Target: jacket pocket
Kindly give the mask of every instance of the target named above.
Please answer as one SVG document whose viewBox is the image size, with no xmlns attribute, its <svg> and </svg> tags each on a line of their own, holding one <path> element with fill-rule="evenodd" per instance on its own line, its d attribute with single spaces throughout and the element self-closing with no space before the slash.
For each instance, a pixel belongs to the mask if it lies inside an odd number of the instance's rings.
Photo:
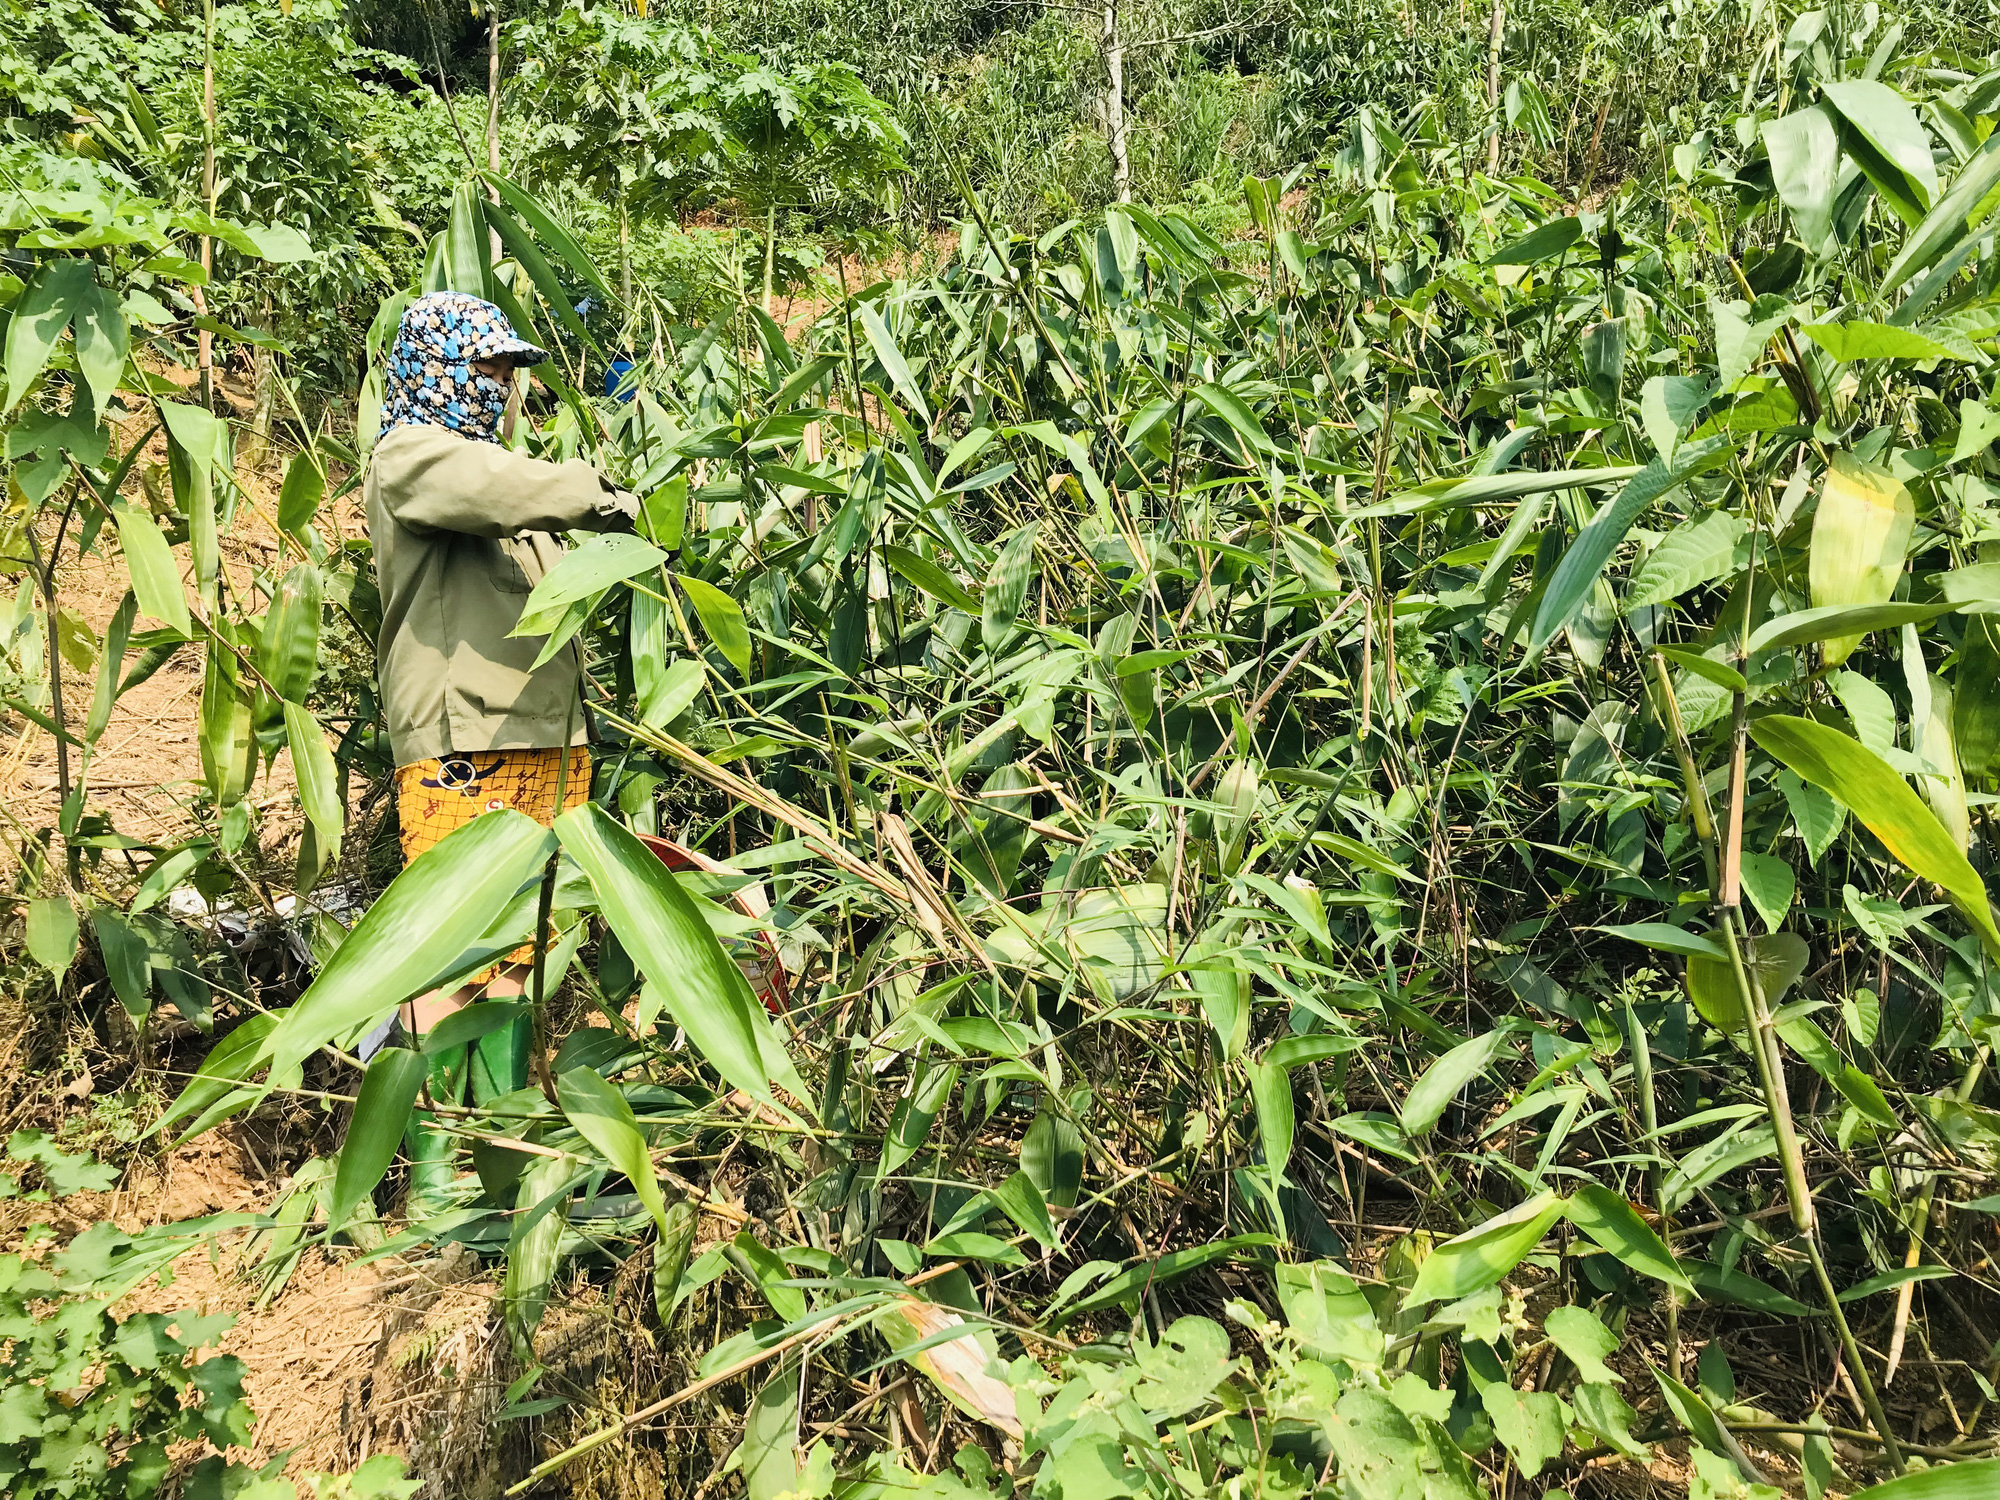
<svg viewBox="0 0 2000 1500">
<path fill-rule="evenodd" d="M 529 543 L 515 538 L 504 538 L 496 541 L 492 574 L 495 587 L 505 592 L 528 594 L 544 572 Z"/>
</svg>

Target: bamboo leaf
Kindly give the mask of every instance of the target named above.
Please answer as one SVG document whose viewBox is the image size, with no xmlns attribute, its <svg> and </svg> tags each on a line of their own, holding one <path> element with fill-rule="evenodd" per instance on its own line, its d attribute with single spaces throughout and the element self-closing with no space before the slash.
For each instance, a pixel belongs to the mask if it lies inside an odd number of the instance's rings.
<svg viewBox="0 0 2000 1500">
<path fill-rule="evenodd" d="M 301 534 L 316 514 L 325 492 L 326 478 L 316 451 L 310 446 L 295 454 L 288 464 L 280 492 L 277 519 L 280 528 L 296 535 Z"/>
<path fill-rule="evenodd" d="M 674 577 L 688 596 L 712 642 L 747 682 L 751 671 L 751 643 L 743 612 L 735 600 L 711 584 L 676 572 Z"/>
<path fill-rule="evenodd" d="M 1587 1183 L 1580 1185 L 1565 1205 L 1565 1214 L 1586 1236 L 1633 1270 L 1692 1295 L 1695 1289 L 1661 1237 L 1642 1219 L 1627 1199 L 1599 1184 Z"/>
<path fill-rule="evenodd" d="M 329 1226 L 337 1230 L 346 1226 L 394 1159 L 429 1064 L 425 1054 L 402 1047 L 383 1048 L 369 1063 L 339 1155 L 332 1202 L 329 1211 Z"/>
<path fill-rule="evenodd" d="M 1433 1061 L 1412 1087 L 1402 1109 L 1403 1129 L 1414 1138 L 1433 1129 L 1452 1100 L 1472 1081 L 1488 1071 L 1500 1057 L 1509 1051 L 1512 1036 L 1505 1030 L 1493 1030 L 1462 1043 Z"/>
<path fill-rule="evenodd" d="M 666 1206 L 647 1145 L 632 1110 L 622 1093 L 591 1068 L 577 1067 L 562 1071 L 556 1078 L 557 1099 L 567 1119 L 601 1156 L 627 1178 L 664 1238 L 667 1232 Z"/>
<path fill-rule="evenodd" d="M 779 1083 L 802 1103 L 808 1096 L 740 970 L 666 866 L 628 830 L 595 804 L 586 804 L 558 817 L 555 827 L 565 849 L 585 873 L 596 892 L 605 919 L 642 972 L 652 981 L 692 1044 L 731 1085 L 760 1100 L 771 1101 L 771 1083 Z"/>
<path fill-rule="evenodd" d="M 114 507 L 120 541 L 141 613 L 159 621 L 181 638 L 191 637 L 193 628 L 182 580 L 171 547 L 150 513 L 120 503 Z"/>
<path fill-rule="evenodd" d="M 267 612 L 259 644 L 258 668 L 267 685 L 289 704 L 303 704 L 318 668 L 323 595 L 322 574 L 311 563 L 300 563 L 286 574 Z"/>
<path fill-rule="evenodd" d="M 1916 521 L 1914 502 L 1907 489 L 1889 473 L 1841 451 L 1833 454 L 1815 514 L 1809 556 L 1810 598 L 1815 609 L 1890 603 Z M 1859 633 L 1824 638 L 1823 659 L 1829 667 L 1843 662 L 1860 640 Z"/>
<path fill-rule="evenodd" d="M 319 839 L 328 861 L 337 858 L 345 828 L 345 809 L 341 798 L 338 766 L 319 723 L 312 713 L 295 702 L 284 702 L 283 714 L 302 806 Z"/>
<path fill-rule="evenodd" d="M 1852 738 L 1808 719 L 1771 715 L 1753 722 L 1750 729 L 1759 746 L 1807 782 L 1823 788 L 1844 806 L 1911 872 L 1939 887 L 1996 956 L 2000 956 L 2000 933 L 1981 877 L 1918 794 L 1878 756 Z"/>
<path fill-rule="evenodd" d="M 1732 443 L 1725 437 L 1682 445 L 1671 464 L 1656 459 L 1626 483 L 1616 496 L 1602 507 L 1565 552 L 1549 580 L 1534 618 L 1529 639 L 1530 656 L 1537 655 L 1581 608 L 1613 554 L 1637 519 L 1658 500 L 1703 470 L 1727 459 Z"/>
<path fill-rule="evenodd" d="M 1517 1266 L 1564 1213 L 1564 1202 L 1553 1191 L 1543 1191 L 1521 1204 L 1440 1245 L 1424 1259 L 1403 1303 L 1406 1308 L 1430 1301 L 1454 1301 L 1497 1283 Z"/>
<path fill-rule="evenodd" d="M 87 257 L 61 257 L 44 262 L 16 299 L 6 329 L 4 358 L 6 383 L 5 411 L 18 404 L 42 372 L 61 337 L 95 285 L 95 264 Z"/>
<path fill-rule="evenodd" d="M 1953 611 L 1957 606 L 1950 603 L 1923 603 L 1891 602 L 1871 604 L 1822 606 L 1777 616 L 1752 632 L 1746 647 L 1749 654 L 1845 636 L 1854 643 L 1873 631 L 1925 623 Z"/>
</svg>

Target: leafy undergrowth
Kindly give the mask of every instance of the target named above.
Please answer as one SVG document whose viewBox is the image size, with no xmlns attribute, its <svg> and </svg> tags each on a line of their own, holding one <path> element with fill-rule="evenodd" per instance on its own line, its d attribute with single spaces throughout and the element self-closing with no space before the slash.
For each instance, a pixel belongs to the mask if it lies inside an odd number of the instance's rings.
<svg viewBox="0 0 2000 1500">
<path fill-rule="evenodd" d="M 1966 1500 L 1995 1490 L 2000 1133 L 1989 1073 L 1999 935 L 1985 880 L 2000 752 L 2000 429 L 1996 59 L 1902 52 L 1900 30 L 1813 11 L 1793 18 L 1731 120 L 1586 213 L 1531 180 L 1484 175 L 1428 114 L 1361 109 L 1338 159 L 1244 188 L 1255 239 L 1224 247 L 1187 218 L 1128 205 L 1025 241 L 973 210 L 944 271 L 860 288 L 791 340 L 750 301 L 634 361 L 631 401 L 592 399 L 605 363 L 571 297 L 608 281 L 546 207 L 505 177 L 462 186 L 422 284 L 482 293 L 557 354 L 528 449 L 595 460 L 645 497 L 639 534 L 581 539 L 528 597 L 523 631 L 584 649 L 599 741 L 592 801 L 544 829 L 507 810 L 479 818 L 399 874 L 355 922 L 293 917 L 316 977 L 294 1004 L 237 998 L 155 906 L 179 881 L 228 888 L 261 759 L 289 746 L 307 818 L 299 878 L 310 890 L 350 830 L 341 777 L 382 786 L 388 757 L 365 693 L 318 677 L 324 628 L 370 622 L 366 544 L 330 542 L 321 508 L 333 443 L 291 464 L 259 608 L 233 608 L 201 567 L 230 467 L 229 433 L 193 407 L 117 385 L 89 331 L 50 334 L 22 388 L 160 412 L 180 465 L 171 516 L 107 502 L 126 477 L 81 416 L 39 422 L 49 486 L 117 532 L 151 631 L 103 645 L 113 703 L 126 648 L 202 652 L 210 824 L 121 871 L 116 836 L 78 816 L 33 872 L 26 944 L 58 972 L 94 937 L 73 987 L 134 1016 L 213 1005 L 217 1040 L 159 1127 L 169 1137 L 306 1106 L 346 1125 L 257 1228 L 272 1275 L 302 1250 L 478 1257 L 498 1283 L 494 1429 L 535 1435 L 513 1493 L 644 1480 L 685 1496 L 1197 1496 L 1840 1495 Z M 358 1067 L 357 1047 L 397 999 L 453 982 L 535 935 L 542 978 L 526 1001 L 485 1001 Z M 558 1361 L 582 1305 L 631 1352 L 617 1378 L 572 1380 Z M 533 1038 L 526 1088 L 467 1087 L 458 1059 L 519 1027 Z M 394 1165 L 408 1130 L 451 1138 L 456 1176 L 413 1204 Z M 21 294 L 55 305 L 97 273 L 52 255 Z M 641 840 L 664 832 L 714 858 L 676 876 Z M 178 520 L 196 551 L 193 600 L 163 557 Z M 381 388 L 361 389 L 363 451 Z"/>
</svg>

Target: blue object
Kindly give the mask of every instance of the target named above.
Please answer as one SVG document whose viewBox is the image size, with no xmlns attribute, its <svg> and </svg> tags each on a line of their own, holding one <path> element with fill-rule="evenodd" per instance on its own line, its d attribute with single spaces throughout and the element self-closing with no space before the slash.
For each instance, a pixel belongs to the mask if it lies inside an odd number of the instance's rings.
<svg viewBox="0 0 2000 1500">
<path fill-rule="evenodd" d="M 626 389 L 621 394 L 619 387 L 634 366 L 634 361 L 621 356 L 612 361 L 607 370 L 605 380 L 605 393 L 607 397 L 614 397 L 623 402 L 630 402 L 636 394 L 636 389 Z"/>
</svg>

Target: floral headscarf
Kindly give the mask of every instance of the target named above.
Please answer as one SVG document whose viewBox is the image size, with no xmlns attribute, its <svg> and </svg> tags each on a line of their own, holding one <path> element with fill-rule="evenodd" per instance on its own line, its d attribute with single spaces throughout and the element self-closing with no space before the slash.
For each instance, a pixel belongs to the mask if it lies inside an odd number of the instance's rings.
<svg viewBox="0 0 2000 1500">
<path fill-rule="evenodd" d="M 385 400 L 379 437 L 400 426 L 441 425 L 474 440 L 496 442 L 509 391 L 508 384 L 471 369 L 472 361 L 503 357 L 518 365 L 533 365 L 549 358 L 547 352 L 517 337 L 504 314 L 492 304 L 464 293 L 436 292 L 417 298 L 403 314 L 385 373 Z"/>
</svg>

